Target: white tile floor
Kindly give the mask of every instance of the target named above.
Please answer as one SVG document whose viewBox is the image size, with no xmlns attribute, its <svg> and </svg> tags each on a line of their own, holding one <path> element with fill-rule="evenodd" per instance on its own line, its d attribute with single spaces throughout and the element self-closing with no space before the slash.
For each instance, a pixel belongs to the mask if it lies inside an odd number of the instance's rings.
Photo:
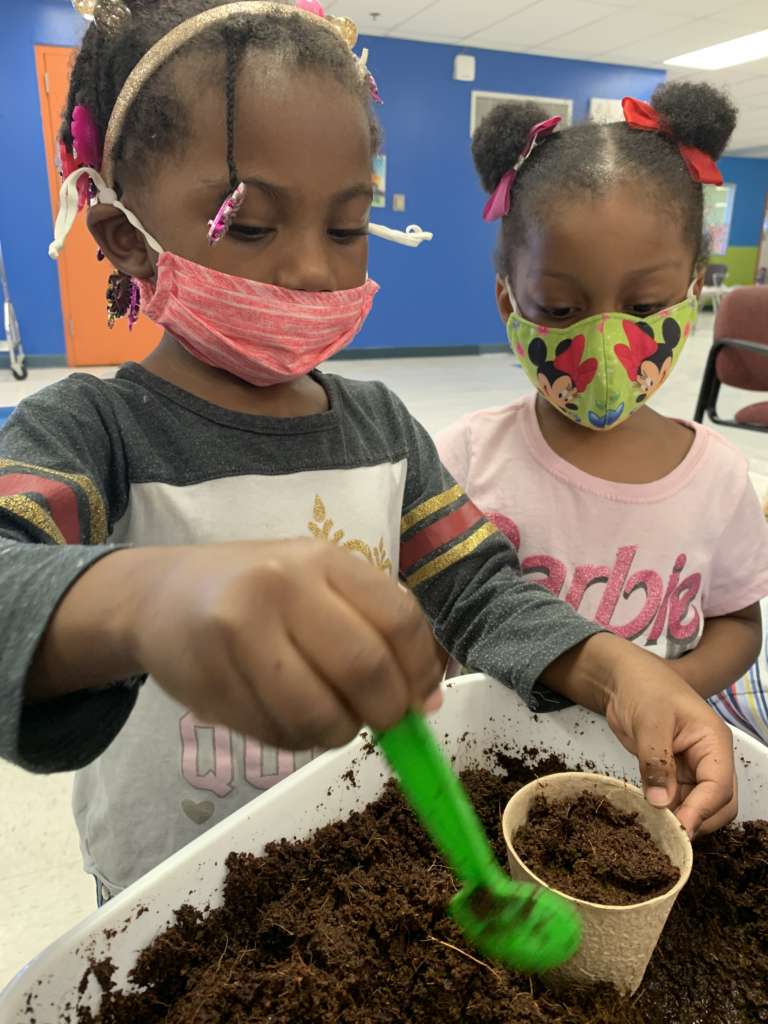
<svg viewBox="0 0 768 1024">
<path fill-rule="evenodd" d="M 33 777 L 0 763 L 0 838 L 0 988 L 9 980 L 18 968 L 95 906 L 92 880 L 82 873 L 77 842 L 69 811 L 70 776 Z M 356 379 L 382 379 L 395 390 L 429 430 L 437 431 L 471 409 L 504 403 L 527 391 L 529 386 L 523 374 L 506 353 L 483 356 L 335 362 L 330 369 Z M 654 403 L 661 412 L 682 417 L 692 417 L 711 334 L 711 316 L 704 314 L 677 370 Z M 727 430 L 728 439 L 741 448 L 750 459 L 758 487 L 768 491 L 768 442 L 764 434 Z M 26 395 L 61 377 L 66 371 L 32 369 L 28 381 L 18 384 L 6 373 L 0 374 L 0 406 L 15 405 Z M 743 396 L 723 394 L 723 410 L 730 412 L 745 402 Z"/>
</svg>

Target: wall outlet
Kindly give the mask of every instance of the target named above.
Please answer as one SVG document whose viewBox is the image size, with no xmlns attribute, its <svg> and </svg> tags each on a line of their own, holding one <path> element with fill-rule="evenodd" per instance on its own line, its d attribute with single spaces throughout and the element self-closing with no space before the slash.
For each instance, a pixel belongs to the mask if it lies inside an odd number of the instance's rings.
<svg viewBox="0 0 768 1024">
<path fill-rule="evenodd" d="M 394 194 L 392 201 L 392 208 L 394 212 L 404 213 L 406 209 L 406 198 L 404 194 Z"/>
</svg>

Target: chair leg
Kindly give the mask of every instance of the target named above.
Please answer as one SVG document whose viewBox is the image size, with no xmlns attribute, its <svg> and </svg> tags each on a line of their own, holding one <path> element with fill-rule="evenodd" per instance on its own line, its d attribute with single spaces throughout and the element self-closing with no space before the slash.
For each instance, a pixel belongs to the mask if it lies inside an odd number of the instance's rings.
<svg viewBox="0 0 768 1024">
<path fill-rule="evenodd" d="M 715 370 L 715 364 L 718 348 L 714 344 L 708 356 L 700 390 L 694 417 L 694 422 L 703 423 L 705 412 L 714 409 L 719 388 Z"/>
</svg>

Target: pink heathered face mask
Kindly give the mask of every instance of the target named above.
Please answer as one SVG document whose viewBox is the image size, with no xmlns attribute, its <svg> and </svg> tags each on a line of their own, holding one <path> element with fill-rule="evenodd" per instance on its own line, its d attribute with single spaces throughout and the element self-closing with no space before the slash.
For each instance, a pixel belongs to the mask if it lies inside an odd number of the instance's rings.
<svg viewBox="0 0 768 1024">
<path fill-rule="evenodd" d="M 294 290 L 232 276 L 195 263 L 165 251 L 158 259 L 156 285 L 148 281 L 139 281 L 143 313 L 163 327 L 198 360 L 260 387 L 296 380 L 351 343 L 364 324 L 379 286 L 369 278 L 361 287 L 339 291 L 317 292 Z"/>
</svg>

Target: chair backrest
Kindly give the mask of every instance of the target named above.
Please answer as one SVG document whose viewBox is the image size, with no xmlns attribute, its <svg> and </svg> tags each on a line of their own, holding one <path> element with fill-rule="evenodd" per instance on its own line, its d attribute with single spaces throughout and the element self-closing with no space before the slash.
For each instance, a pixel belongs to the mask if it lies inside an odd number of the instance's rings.
<svg viewBox="0 0 768 1024">
<path fill-rule="evenodd" d="M 729 348 L 722 349 L 718 355 L 716 363 L 717 378 L 723 383 L 743 390 L 768 391 L 768 286 L 736 287 L 723 297 L 716 317 L 714 329 L 714 340 L 726 339 L 750 341 L 767 346 L 765 355 Z"/>
<path fill-rule="evenodd" d="M 723 284 L 727 276 L 729 267 L 725 264 L 708 264 L 705 271 L 704 286 L 719 286 Z"/>
</svg>

